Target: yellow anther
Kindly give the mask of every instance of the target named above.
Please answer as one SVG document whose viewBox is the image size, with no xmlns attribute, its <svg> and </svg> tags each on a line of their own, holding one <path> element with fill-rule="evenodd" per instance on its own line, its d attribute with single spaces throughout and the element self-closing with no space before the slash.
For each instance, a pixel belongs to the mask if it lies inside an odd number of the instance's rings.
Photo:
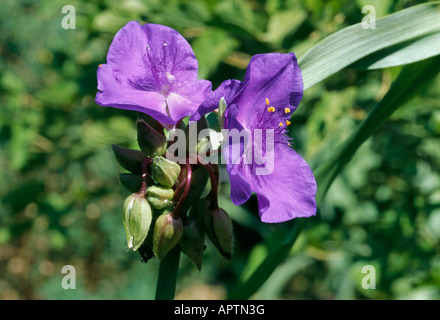
<svg viewBox="0 0 440 320">
<path fill-rule="evenodd" d="M 287 127 L 288 126 L 292 123 L 290 121 L 286 120 Z"/>
<path fill-rule="evenodd" d="M 286 107 L 285 110 L 286 115 L 288 112 L 289 114 L 291 110 L 290 109 L 290 108 Z"/>
<path fill-rule="evenodd" d="M 265 100 L 266 102 L 267 107 L 269 104 L 269 99 L 267 97 Z"/>
<path fill-rule="evenodd" d="M 284 126 L 284 125 L 281 121 L 279 124 L 280 127 Z"/>
<path fill-rule="evenodd" d="M 275 108 L 273 107 L 269 107 L 268 110 L 270 112 L 275 112 Z"/>
<path fill-rule="evenodd" d="M 102 63 L 101 65 L 100 63 L 98 67 L 102 67 Z"/>
</svg>

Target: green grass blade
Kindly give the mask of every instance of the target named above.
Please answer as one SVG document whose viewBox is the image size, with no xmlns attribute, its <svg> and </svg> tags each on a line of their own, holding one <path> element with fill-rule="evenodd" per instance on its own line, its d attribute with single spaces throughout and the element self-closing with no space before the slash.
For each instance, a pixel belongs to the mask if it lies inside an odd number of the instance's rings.
<svg viewBox="0 0 440 320">
<path fill-rule="evenodd" d="M 357 62 L 349 67 L 359 69 L 370 69 L 368 70 L 387 68 L 411 63 L 433 57 L 440 54 L 440 32 L 434 32 L 436 33 L 429 34 L 423 37 L 393 46 L 377 52 Z"/>
<path fill-rule="evenodd" d="M 331 35 L 323 40 L 304 54 L 299 60 L 299 64 L 302 71 L 304 82 L 304 91 L 321 81 L 356 62 L 381 50 L 407 42 L 417 40 L 431 34 L 440 32 L 440 2 L 432 2 L 415 6 L 381 18 L 376 21 L 376 29 L 364 29 L 361 23 L 353 25 Z M 420 47 L 412 47 L 412 54 L 417 57 L 413 51 L 436 51 L 436 49 Z M 414 62 L 418 60 L 414 59 L 409 62 Z M 407 58 L 404 63 L 409 63 Z M 397 65 L 394 61 L 392 65 Z"/>
<path fill-rule="evenodd" d="M 351 136 L 348 140 L 344 142 L 326 162 L 315 170 L 315 176 L 318 183 L 317 200 L 319 204 L 336 176 L 340 173 L 342 169 L 352 158 L 358 148 L 364 142 L 376 131 L 384 124 L 393 112 L 414 97 L 420 89 L 437 75 L 440 70 L 440 55 L 430 59 L 406 66 L 401 72 L 399 76 L 393 84 L 389 91 L 381 101 L 377 103 L 368 116 Z"/>
<path fill-rule="evenodd" d="M 301 218 L 296 221 L 294 227 L 285 240 L 281 244 L 279 247 L 269 253 L 269 254 L 249 278 L 227 297 L 230 299 L 235 300 L 242 299 L 249 299 L 266 281 L 273 272 L 284 260 L 288 256 L 293 244 L 302 230 L 305 228 L 309 221 L 307 218 Z"/>
</svg>

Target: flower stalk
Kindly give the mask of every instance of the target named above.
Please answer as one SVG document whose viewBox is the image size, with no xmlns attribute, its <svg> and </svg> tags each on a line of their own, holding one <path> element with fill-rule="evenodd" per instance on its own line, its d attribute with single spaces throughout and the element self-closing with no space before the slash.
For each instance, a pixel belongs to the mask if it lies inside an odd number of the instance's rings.
<svg viewBox="0 0 440 320">
<path fill-rule="evenodd" d="M 179 264 L 180 256 L 180 250 L 179 246 L 175 246 L 160 262 L 159 270 L 156 287 L 155 300 L 173 300 L 174 298 L 177 281 Z"/>
<path fill-rule="evenodd" d="M 175 209 L 172 214 L 174 218 L 181 218 L 185 221 L 186 220 L 186 216 L 182 214 L 181 213 L 182 208 L 187 195 L 190 188 L 192 176 L 192 169 L 191 165 L 187 164 L 185 164 L 186 172 L 186 176 L 184 182 L 178 187 L 182 188 L 183 186 L 183 190 L 180 195 L 180 196 L 178 194 L 180 190 L 176 190 L 175 196 L 179 196 L 179 199 L 176 205 Z"/>
</svg>

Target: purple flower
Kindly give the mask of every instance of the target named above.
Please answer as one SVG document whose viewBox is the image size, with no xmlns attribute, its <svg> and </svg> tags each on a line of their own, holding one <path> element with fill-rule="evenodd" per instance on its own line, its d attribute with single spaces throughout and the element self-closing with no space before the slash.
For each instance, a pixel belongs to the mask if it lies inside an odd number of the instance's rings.
<svg viewBox="0 0 440 320">
<path fill-rule="evenodd" d="M 115 35 L 108 52 L 107 59 L 107 64 L 100 65 L 98 69 L 98 92 L 96 96 L 96 102 L 100 105 L 143 112 L 165 124 L 173 124 L 196 111 L 199 106 L 211 92 L 211 83 L 206 80 L 197 80 L 198 63 L 189 44 L 177 31 L 165 26 L 153 24 L 147 24 L 142 26 L 137 22 L 130 22 Z"/>
<path fill-rule="evenodd" d="M 256 193 L 258 199 L 260 219 L 264 222 L 273 223 L 286 221 L 298 217 L 308 217 L 316 214 L 316 183 L 311 170 L 305 160 L 290 147 L 290 139 L 287 134 L 287 128 L 290 124 L 289 119 L 302 99 L 303 89 L 303 83 L 301 73 L 294 54 L 283 54 L 274 53 L 268 54 L 256 55 L 251 59 L 243 82 L 235 80 L 224 81 L 219 88 L 211 94 L 201 106 L 193 119 L 197 119 L 202 114 L 209 112 L 218 107 L 219 100 L 223 97 L 227 105 L 224 124 L 225 129 L 237 129 L 240 133 L 244 129 L 253 142 L 251 146 L 247 145 L 243 142 L 239 143 L 240 148 L 238 160 L 231 156 L 234 145 L 230 144 L 223 149 L 231 184 L 231 199 L 237 205 L 244 204 L 250 197 L 252 192 Z M 273 168 L 268 174 L 258 174 L 258 170 L 266 166 L 260 161 L 264 155 L 272 154 Z M 273 133 L 268 135 L 264 133 Z"/>
</svg>

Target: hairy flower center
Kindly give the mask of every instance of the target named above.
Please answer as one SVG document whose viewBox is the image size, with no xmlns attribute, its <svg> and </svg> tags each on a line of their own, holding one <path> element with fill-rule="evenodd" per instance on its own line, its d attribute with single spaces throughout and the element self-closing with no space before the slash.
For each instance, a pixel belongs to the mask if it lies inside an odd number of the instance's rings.
<svg viewBox="0 0 440 320">
<path fill-rule="evenodd" d="M 287 135 L 287 127 L 292 123 L 288 120 L 291 115 L 291 111 L 289 107 L 283 108 L 279 108 L 270 105 L 269 99 L 265 98 L 266 107 L 261 111 L 256 113 L 252 125 L 252 129 L 274 130 L 274 143 L 285 143 L 289 144 L 290 139 Z M 257 110 L 261 110 L 261 108 L 256 108 Z M 263 137 L 265 136 L 263 133 Z"/>
<path fill-rule="evenodd" d="M 151 72 L 151 77 L 140 79 L 137 82 L 145 91 L 157 91 L 166 97 L 175 89 L 176 84 L 175 82 L 176 78 L 173 72 L 175 64 L 175 54 L 170 54 L 173 52 L 166 52 L 169 50 L 167 43 L 164 42 L 160 48 L 154 48 L 147 44 L 144 60 Z"/>
</svg>

